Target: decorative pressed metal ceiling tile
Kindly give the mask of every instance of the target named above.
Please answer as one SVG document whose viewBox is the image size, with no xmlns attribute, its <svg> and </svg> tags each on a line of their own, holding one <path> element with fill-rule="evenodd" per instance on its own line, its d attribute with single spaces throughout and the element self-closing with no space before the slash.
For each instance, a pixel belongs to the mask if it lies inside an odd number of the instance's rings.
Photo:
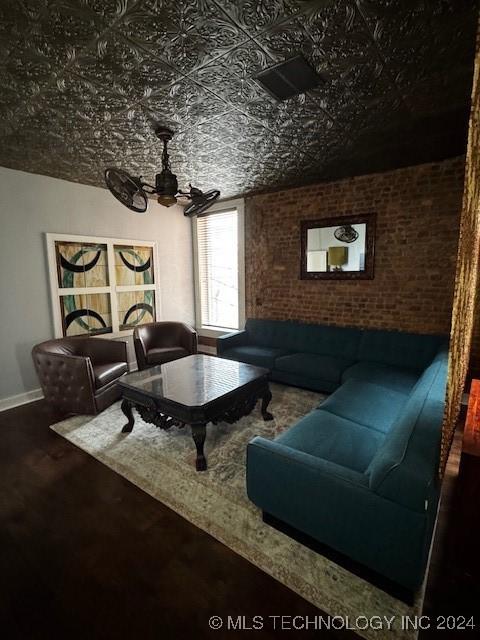
<svg viewBox="0 0 480 640">
<path fill-rule="evenodd" d="M 148 0 L 142 4 L 143 10 L 122 25 L 121 29 L 151 52 L 164 58 L 178 71 L 184 73 L 207 63 L 248 38 L 212 0 L 205 0 L 198 2 L 194 0 L 182 0 L 178 2 L 159 2 L 155 0 Z"/>
<path fill-rule="evenodd" d="M 237 25 L 246 33 L 251 35 L 255 35 L 259 32 L 271 29 L 294 14 L 298 12 L 298 9 L 285 0 L 215 0 L 217 4 L 223 8 Z"/>
<path fill-rule="evenodd" d="M 228 105 L 222 100 L 214 95 L 205 87 L 194 82 L 190 78 L 182 77 L 169 87 L 156 92 L 143 102 L 147 109 L 153 114 L 159 123 L 165 118 L 178 124 L 177 129 L 183 130 L 205 120 L 214 119 L 220 114 L 228 110 Z"/>
<path fill-rule="evenodd" d="M 182 187 L 198 179 L 200 188 L 219 187 L 224 196 L 255 190 L 302 183 L 434 159 L 463 152 L 471 83 L 477 4 L 474 0 L 402 3 L 392 0 L 179 0 L 2 0 L 0 7 L 0 164 L 90 184 L 103 185 L 103 167 L 117 164 L 152 181 L 160 164 L 161 146 L 152 131 L 157 123 L 167 124 L 177 132 L 170 146 L 171 163 Z M 324 80 L 313 92 L 278 103 L 263 91 L 253 79 L 257 72 L 301 52 Z"/>
</svg>

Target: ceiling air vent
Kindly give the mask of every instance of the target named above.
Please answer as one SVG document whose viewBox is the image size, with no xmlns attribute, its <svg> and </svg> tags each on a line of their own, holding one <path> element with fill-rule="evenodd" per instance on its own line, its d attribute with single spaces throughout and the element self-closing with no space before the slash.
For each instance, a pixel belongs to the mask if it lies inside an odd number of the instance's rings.
<svg viewBox="0 0 480 640">
<path fill-rule="evenodd" d="M 298 55 L 261 72 L 255 76 L 255 80 L 272 96 L 277 100 L 282 101 L 312 89 L 321 83 L 322 79 L 307 62 L 303 56 Z"/>
</svg>

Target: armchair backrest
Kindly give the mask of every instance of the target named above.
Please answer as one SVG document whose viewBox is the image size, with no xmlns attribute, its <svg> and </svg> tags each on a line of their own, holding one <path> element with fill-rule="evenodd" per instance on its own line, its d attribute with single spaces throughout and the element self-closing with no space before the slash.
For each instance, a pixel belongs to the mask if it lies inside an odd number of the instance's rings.
<svg viewBox="0 0 480 640">
<path fill-rule="evenodd" d="M 126 348 L 125 343 L 115 340 L 84 336 L 75 336 L 46 341 L 37 345 L 33 349 L 32 354 L 38 356 L 42 354 L 47 355 L 72 356 L 82 357 L 91 359 L 93 365 L 106 363 L 107 362 L 127 361 Z"/>
<path fill-rule="evenodd" d="M 170 321 L 162 321 L 164 322 L 147 323 L 134 329 L 134 338 L 140 340 L 146 350 L 155 347 L 166 347 L 164 348 L 183 346 L 186 348 L 190 347 L 193 330 L 183 323 Z"/>
<path fill-rule="evenodd" d="M 134 345 L 139 369 L 144 369 L 147 365 L 146 360 L 147 352 L 153 348 L 170 348 L 181 347 L 187 350 L 188 353 L 193 354 L 197 352 L 197 336 L 196 331 L 184 323 L 171 321 L 164 321 L 160 322 L 148 323 L 134 328 Z"/>
<path fill-rule="evenodd" d="M 84 349 L 85 347 L 83 343 L 86 338 L 78 337 L 66 337 L 64 338 L 48 340 L 37 345 L 33 348 L 33 354 L 49 354 L 79 356 L 84 355 Z"/>
</svg>

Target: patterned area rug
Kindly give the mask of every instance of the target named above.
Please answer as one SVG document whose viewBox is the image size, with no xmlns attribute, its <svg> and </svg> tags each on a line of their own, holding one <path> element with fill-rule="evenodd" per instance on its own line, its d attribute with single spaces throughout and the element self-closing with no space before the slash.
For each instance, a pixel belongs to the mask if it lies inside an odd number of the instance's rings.
<svg viewBox="0 0 480 640">
<path fill-rule="evenodd" d="M 280 385 L 272 385 L 273 400 L 269 408 L 276 418 L 270 422 L 263 422 L 258 405 L 252 414 L 233 424 L 208 425 L 205 449 L 208 462 L 208 471 L 200 473 L 195 472 L 195 450 L 189 428 L 173 428 L 166 432 L 144 422 L 137 415 L 132 433 L 123 435 L 120 430 L 126 421 L 118 403 L 95 417 L 78 416 L 53 425 L 52 429 L 114 470 L 197 526 L 204 530 L 328 614 L 348 618 L 348 624 L 366 638 L 415 638 L 413 630 L 402 630 L 401 617 L 420 615 L 423 598 L 423 591 L 412 608 L 329 560 L 263 523 L 260 511 L 248 500 L 245 488 L 246 444 L 256 435 L 273 438 L 319 404 L 325 397 L 319 394 Z M 395 618 L 394 626 L 389 632 L 363 628 L 366 620 L 376 616 Z"/>
</svg>

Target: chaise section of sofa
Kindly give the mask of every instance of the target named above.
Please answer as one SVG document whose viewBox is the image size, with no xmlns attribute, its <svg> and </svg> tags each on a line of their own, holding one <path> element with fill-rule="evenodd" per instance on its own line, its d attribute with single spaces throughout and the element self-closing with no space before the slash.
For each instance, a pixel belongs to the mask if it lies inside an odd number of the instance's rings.
<svg viewBox="0 0 480 640">
<path fill-rule="evenodd" d="M 249 443 L 247 453 L 247 491 L 250 499 L 265 512 L 412 591 L 421 585 L 425 571 L 436 514 L 439 492 L 437 474 L 446 380 L 447 351 L 442 348 L 409 392 L 405 393 L 380 384 L 351 379 L 344 384 L 319 407 L 272 441 L 257 437 Z"/>
<path fill-rule="evenodd" d="M 219 338 L 217 345 L 219 356 L 270 367 L 272 380 L 320 391 L 333 392 L 319 407 L 302 418 L 272 441 L 256 436 L 247 447 L 247 491 L 250 498 L 263 512 L 313 538 L 411 591 L 416 590 L 423 581 L 436 516 L 439 493 L 437 474 L 445 396 L 448 350 L 445 337 L 413 334 L 395 331 L 365 330 L 265 320 L 248 320 L 244 331 Z"/>
</svg>

